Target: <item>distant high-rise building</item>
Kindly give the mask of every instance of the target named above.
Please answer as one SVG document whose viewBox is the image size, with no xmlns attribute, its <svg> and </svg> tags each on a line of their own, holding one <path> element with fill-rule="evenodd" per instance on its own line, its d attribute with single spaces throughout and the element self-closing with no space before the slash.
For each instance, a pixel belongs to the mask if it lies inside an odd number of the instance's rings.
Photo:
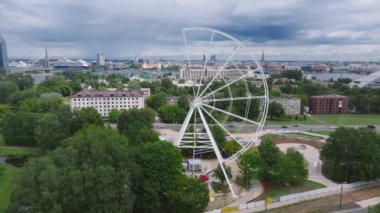
<svg viewBox="0 0 380 213">
<path fill-rule="evenodd" d="M 1 34 L 0 37 L 0 69 L 5 69 L 7 72 L 8 68 L 8 61 L 7 48 L 6 43 L 3 37 L 2 36 Z"/>
<path fill-rule="evenodd" d="M 264 51 L 263 49 L 262 54 L 261 61 L 264 62 Z"/>
<path fill-rule="evenodd" d="M 211 55 L 210 58 L 210 62 L 212 63 L 216 63 L 216 55 Z"/>
<path fill-rule="evenodd" d="M 100 66 L 104 66 L 105 64 L 105 56 L 103 52 L 101 52 L 97 54 L 97 65 Z"/>
</svg>

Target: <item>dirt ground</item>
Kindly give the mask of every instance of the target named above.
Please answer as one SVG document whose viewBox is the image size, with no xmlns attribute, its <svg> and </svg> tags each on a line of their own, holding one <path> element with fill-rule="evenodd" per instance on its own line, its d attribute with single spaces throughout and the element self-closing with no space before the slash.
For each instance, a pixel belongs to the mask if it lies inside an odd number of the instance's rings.
<svg viewBox="0 0 380 213">
<path fill-rule="evenodd" d="M 274 135 L 273 137 L 273 141 L 275 144 L 290 143 L 296 143 L 309 145 L 319 150 L 320 150 L 324 143 L 320 141 L 311 140 L 301 139 L 294 138 L 283 136 L 278 135 Z"/>
</svg>

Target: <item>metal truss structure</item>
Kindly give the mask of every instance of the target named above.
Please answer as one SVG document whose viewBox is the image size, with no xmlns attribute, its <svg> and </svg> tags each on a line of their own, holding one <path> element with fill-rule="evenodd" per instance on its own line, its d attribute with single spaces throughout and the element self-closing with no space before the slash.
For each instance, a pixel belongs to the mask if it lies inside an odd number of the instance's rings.
<svg viewBox="0 0 380 213">
<path fill-rule="evenodd" d="M 262 130 L 267 115 L 268 105 L 268 89 L 265 75 L 259 62 L 251 57 L 244 45 L 240 43 L 237 39 L 227 34 L 217 30 L 206 28 L 184 28 L 183 33 L 187 62 L 186 66 L 180 72 L 187 72 L 187 76 L 190 76 L 193 94 L 190 98 L 190 108 L 184 121 L 176 141 L 176 146 L 181 149 L 188 149 L 192 150 L 193 158 L 197 158 L 204 153 L 214 152 L 224 174 L 233 197 L 237 196 L 226 173 L 223 163 L 234 160 L 248 149 L 258 140 L 257 135 Z M 212 133 L 213 126 L 217 126 L 224 131 L 225 135 L 236 141 L 241 148 L 234 155 L 227 157 L 223 157 L 222 153 Z M 248 123 L 251 128 L 250 132 L 256 135 L 249 140 L 243 141 L 238 136 Z"/>
</svg>

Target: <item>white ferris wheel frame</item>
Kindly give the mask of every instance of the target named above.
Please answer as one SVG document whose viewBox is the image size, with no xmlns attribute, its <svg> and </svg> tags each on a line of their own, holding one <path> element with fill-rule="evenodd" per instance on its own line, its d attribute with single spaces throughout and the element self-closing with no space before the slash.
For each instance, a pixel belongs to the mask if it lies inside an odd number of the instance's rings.
<svg viewBox="0 0 380 213">
<path fill-rule="evenodd" d="M 265 74 L 260 64 L 255 58 L 251 56 L 256 65 L 256 69 L 252 70 L 229 82 L 228 82 L 222 77 L 225 84 L 217 89 L 208 93 L 207 92 L 210 88 L 211 85 L 218 77 L 237 52 L 245 46 L 232 36 L 218 30 L 209 28 L 195 27 L 183 28 L 183 37 L 185 44 L 185 48 L 187 55 L 187 65 L 191 75 L 192 73 L 190 63 L 190 58 L 188 50 L 188 42 L 186 36 L 186 32 L 191 31 L 205 31 L 211 33 L 210 44 L 209 42 L 210 48 L 213 43 L 214 35 L 218 34 L 223 36 L 234 42 L 236 46 L 223 65 L 218 70 L 214 76 L 207 84 L 205 88 L 201 91 L 201 86 L 195 87 L 196 82 L 192 82 L 192 86 L 194 97 L 189 110 L 180 130 L 178 137 L 176 138 L 175 145 L 179 148 L 208 149 L 212 149 L 216 156 L 225 178 L 233 197 L 237 197 L 223 165 L 224 162 L 228 162 L 234 160 L 240 155 L 246 151 L 258 140 L 259 134 L 263 129 L 267 115 L 268 109 L 269 96 L 268 87 Z M 241 143 L 227 128 L 211 115 L 206 109 L 212 110 L 233 117 L 242 121 L 240 129 L 247 123 L 257 125 L 255 136 L 246 144 Z M 231 85 L 241 80 L 247 78 L 251 73 L 259 71 L 264 90 L 264 95 L 258 96 L 253 96 L 249 94 L 245 97 L 233 97 L 229 88 Z M 220 128 L 234 139 L 241 146 L 240 150 L 225 160 L 223 158 L 206 119 L 205 114 L 213 120 Z M 237 115 L 227 110 L 221 109 L 218 108 L 209 104 L 210 102 L 227 101 L 231 103 L 238 100 L 249 100 L 246 110 L 245 116 Z M 188 140 L 192 137 L 185 136 L 186 130 L 189 126 L 194 113 L 194 126 L 196 126 L 196 115 L 200 115 L 201 123 L 206 131 L 204 137 L 210 139 L 201 141 L 202 140 L 195 141 L 196 136 L 195 129 L 192 135 L 194 141 Z M 250 101 L 254 99 L 262 99 L 264 103 L 262 115 L 260 121 L 253 121 L 247 118 L 248 109 Z M 228 87 L 230 97 L 226 98 L 215 98 L 214 94 L 219 91 Z M 207 57 L 204 63 L 200 83 L 201 85 L 207 64 Z M 206 99 L 206 97 L 210 97 L 211 95 L 213 99 Z"/>
</svg>

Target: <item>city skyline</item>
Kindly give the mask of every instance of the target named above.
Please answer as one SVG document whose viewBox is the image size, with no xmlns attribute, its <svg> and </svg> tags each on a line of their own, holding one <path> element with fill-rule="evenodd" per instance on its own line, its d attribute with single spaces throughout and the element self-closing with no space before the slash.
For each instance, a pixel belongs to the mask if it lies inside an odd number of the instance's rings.
<svg viewBox="0 0 380 213">
<path fill-rule="evenodd" d="M 7 0 L 0 2 L 0 18 L 5 24 L 0 27 L 0 32 L 7 42 L 9 58 L 40 58 L 44 56 L 43 48 L 46 44 L 49 48 L 49 55 L 53 58 L 75 57 L 88 58 L 95 58 L 97 52 L 104 52 L 107 58 L 159 57 L 166 58 L 180 57 L 183 51 L 182 28 L 192 26 L 208 27 L 218 29 L 233 35 L 246 44 L 256 58 L 260 58 L 263 49 L 267 60 L 357 60 L 380 61 L 380 16 L 377 11 L 380 4 L 374 0 L 358 1 L 338 1 L 332 3 L 326 0 L 316 2 L 303 0 L 293 0 L 284 2 L 272 1 L 251 2 L 246 0 L 234 1 L 226 1 L 214 0 L 206 2 L 163 0 L 158 2 L 145 0 L 141 1 L 130 1 L 126 4 L 118 0 L 114 0 L 106 4 L 100 1 L 92 1 L 91 3 L 68 0 L 53 3 L 42 0 L 16 1 Z"/>
</svg>

